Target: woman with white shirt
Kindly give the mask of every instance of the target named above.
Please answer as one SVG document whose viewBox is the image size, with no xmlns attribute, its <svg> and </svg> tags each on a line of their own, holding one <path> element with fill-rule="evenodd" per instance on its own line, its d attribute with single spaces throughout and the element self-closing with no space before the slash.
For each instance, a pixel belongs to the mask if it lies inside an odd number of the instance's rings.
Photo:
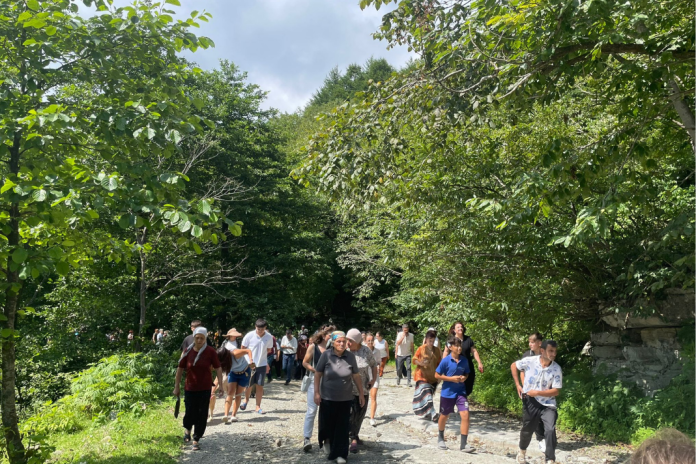
<svg viewBox="0 0 696 464">
<path fill-rule="evenodd" d="M 379 376 L 382 377 L 383 376 L 384 368 L 386 364 L 389 359 L 389 348 L 388 343 L 383 337 L 380 331 L 375 333 L 374 346 L 375 351 L 378 351 L 382 359 L 379 366 Z M 377 359 L 377 356 L 374 357 Z"/>
</svg>

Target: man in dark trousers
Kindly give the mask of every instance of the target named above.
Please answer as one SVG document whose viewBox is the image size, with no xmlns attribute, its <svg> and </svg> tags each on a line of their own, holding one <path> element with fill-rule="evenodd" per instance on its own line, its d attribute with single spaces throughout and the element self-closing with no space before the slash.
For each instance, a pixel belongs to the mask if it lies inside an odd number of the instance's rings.
<svg viewBox="0 0 696 464">
<path fill-rule="evenodd" d="M 528 343 L 529 349 L 523 353 L 522 358 L 533 356 L 539 356 L 541 353 L 541 346 L 543 339 L 542 334 L 535 332 L 528 336 Z M 540 420 L 536 431 L 535 432 L 536 439 L 538 443 L 538 446 L 541 452 L 545 452 L 544 427 L 543 422 Z M 520 372 L 521 384 L 524 385 L 525 372 Z"/>
<path fill-rule="evenodd" d="M 522 464 L 526 462 L 526 451 L 540 420 L 544 423 L 545 454 L 546 464 L 555 464 L 556 437 L 555 426 L 558 416 L 555 397 L 559 394 L 562 387 L 562 371 L 559 365 L 554 361 L 557 354 L 557 343 L 552 340 L 544 340 L 541 345 L 541 354 L 537 356 L 530 356 L 511 363 L 511 370 L 517 390 L 523 401 L 523 424 L 520 436 L 519 451 L 517 455 L 517 463 Z M 524 385 L 520 384 L 519 371 L 525 372 Z"/>
</svg>

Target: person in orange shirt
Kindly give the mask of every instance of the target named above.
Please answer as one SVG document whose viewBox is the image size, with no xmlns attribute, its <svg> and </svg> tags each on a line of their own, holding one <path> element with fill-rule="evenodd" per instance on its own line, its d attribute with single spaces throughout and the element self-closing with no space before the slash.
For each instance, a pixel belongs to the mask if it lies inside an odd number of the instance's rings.
<svg viewBox="0 0 696 464">
<path fill-rule="evenodd" d="M 430 330 L 426 333 L 425 340 L 425 344 L 419 347 L 414 356 L 413 363 L 416 367 L 414 378 L 416 385 L 413 401 L 413 409 L 415 414 L 423 419 L 437 421 L 439 417 L 434 407 L 433 400 L 433 396 L 438 383 L 435 377 L 435 370 L 442 359 L 442 354 L 439 348 L 434 346 L 436 335 L 435 331 Z"/>
</svg>

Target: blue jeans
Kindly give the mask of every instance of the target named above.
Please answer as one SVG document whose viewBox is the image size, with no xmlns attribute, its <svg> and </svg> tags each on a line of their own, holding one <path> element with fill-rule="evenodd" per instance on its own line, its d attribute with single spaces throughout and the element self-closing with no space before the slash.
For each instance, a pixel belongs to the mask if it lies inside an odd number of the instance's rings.
<svg viewBox="0 0 696 464">
<path fill-rule="evenodd" d="M 290 382 L 292 378 L 294 372 L 295 362 L 295 354 L 283 354 L 283 367 L 286 371 L 286 382 Z"/>
</svg>

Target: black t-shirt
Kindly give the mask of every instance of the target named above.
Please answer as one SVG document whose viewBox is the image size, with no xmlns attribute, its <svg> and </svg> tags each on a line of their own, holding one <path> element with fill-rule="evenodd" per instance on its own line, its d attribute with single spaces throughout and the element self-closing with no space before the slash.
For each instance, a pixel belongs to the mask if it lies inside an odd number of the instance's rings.
<svg viewBox="0 0 696 464">
<path fill-rule="evenodd" d="M 473 340 L 468 336 L 464 334 L 462 345 L 462 355 L 466 357 L 469 361 L 470 364 L 473 368 L 473 361 L 472 363 L 473 358 L 471 352 L 475 345 Z"/>
<path fill-rule="evenodd" d="M 523 353 L 522 358 L 524 358 L 534 356 L 539 356 L 536 354 L 531 350 L 527 350 L 527 351 Z"/>
</svg>

